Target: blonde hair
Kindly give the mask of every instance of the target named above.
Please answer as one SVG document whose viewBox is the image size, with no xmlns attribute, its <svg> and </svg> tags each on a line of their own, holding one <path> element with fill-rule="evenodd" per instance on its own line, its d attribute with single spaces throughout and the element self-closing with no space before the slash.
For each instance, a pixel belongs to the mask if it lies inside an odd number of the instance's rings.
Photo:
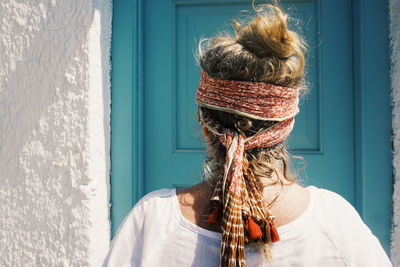
<svg viewBox="0 0 400 267">
<path fill-rule="evenodd" d="M 234 20 L 233 24 L 235 31 L 235 37 L 225 34 L 200 41 L 196 59 L 201 68 L 210 76 L 216 79 L 251 81 L 260 81 L 300 89 L 304 94 L 307 90 L 305 79 L 305 62 L 306 44 L 300 35 L 288 28 L 288 15 L 278 6 L 270 4 L 261 4 L 254 8 L 256 15 L 247 23 Z M 244 177 L 252 177 L 259 181 L 259 186 L 262 187 L 261 178 L 271 178 L 274 172 L 279 179 L 274 184 L 281 182 L 281 174 L 293 184 L 298 179 L 290 169 L 290 154 L 286 148 L 285 141 L 272 147 L 256 148 L 246 151 L 244 159 Z M 226 128 L 235 129 L 247 137 L 252 135 L 261 129 L 270 126 L 277 122 L 257 120 L 226 112 L 200 107 L 198 108 L 205 109 L 222 125 Z M 214 184 L 223 177 L 226 149 L 220 142 L 217 136 L 210 132 L 206 141 L 208 153 L 208 157 L 204 165 L 204 175 L 206 180 Z M 209 124 L 213 122 L 203 120 L 199 115 L 199 122 Z M 222 135 L 222 129 L 213 129 Z"/>
<path fill-rule="evenodd" d="M 202 40 L 200 43 L 196 59 L 202 69 L 214 78 L 219 79 L 268 82 L 272 84 L 297 88 L 304 94 L 308 91 L 305 80 L 305 62 L 306 44 L 300 35 L 287 28 L 288 15 L 278 6 L 270 4 L 259 4 L 255 10 L 256 16 L 246 25 L 236 20 L 232 21 L 237 36 L 217 36 L 209 39 L 205 47 Z M 294 175 L 290 173 L 289 154 L 283 142 L 273 147 L 257 148 L 247 151 L 245 160 L 248 160 L 250 172 L 257 177 L 270 177 L 272 172 L 276 172 L 278 168 L 270 163 L 275 159 L 282 162 L 285 179 L 294 180 Z M 225 127 L 235 129 L 246 136 L 250 136 L 262 128 L 270 126 L 276 122 L 257 120 L 221 111 L 208 109 L 208 112 Z M 208 145 L 209 158 L 206 165 L 206 177 L 220 177 L 224 160 L 225 149 L 215 136 L 211 135 Z"/>
<path fill-rule="evenodd" d="M 277 6 L 269 4 L 261 4 L 256 11 L 257 15 L 247 25 L 234 19 L 233 23 L 236 34 L 235 38 L 226 33 L 209 39 L 204 39 L 199 42 L 199 47 L 196 59 L 204 71 L 214 78 L 251 81 L 261 81 L 278 85 L 294 87 L 301 89 L 306 89 L 304 81 L 304 68 L 305 64 L 304 55 L 306 51 L 306 46 L 304 40 L 296 32 L 289 30 L 287 25 L 288 15 Z M 207 41 L 204 48 L 203 41 Z"/>
</svg>

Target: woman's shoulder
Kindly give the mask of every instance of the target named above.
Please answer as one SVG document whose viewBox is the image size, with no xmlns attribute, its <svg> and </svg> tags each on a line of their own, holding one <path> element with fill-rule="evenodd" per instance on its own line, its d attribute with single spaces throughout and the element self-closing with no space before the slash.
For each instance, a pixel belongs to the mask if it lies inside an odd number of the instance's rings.
<svg viewBox="0 0 400 267">
<path fill-rule="evenodd" d="M 315 219 L 334 245 L 340 252 L 341 255 L 350 266 L 359 266 L 354 264 L 358 264 L 361 266 L 391 266 L 390 262 L 378 239 L 362 219 L 359 213 L 353 205 L 344 197 L 338 193 L 328 189 L 314 186 L 310 186 L 310 189 L 314 191 L 316 199 L 315 203 L 314 214 Z"/>
<path fill-rule="evenodd" d="M 314 209 L 314 217 L 324 231 L 333 242 L 340 243 L 339 246 L 341 246 L 357 236 L 362 238 L 367 237 L 369 238 L 373 236 L 372 232 L 364 222 L 356 208 L 344 197 L 340 194 L 334 191 L 329 189 L 312 186 L 312 191 L 313 189 L 315 194 Z"/>
<path fill-rule="evenodd" d="M 133 233 L 139 232 L 141 228 L 145 225 L 157 220 L 160 217 L 173 214 L 171 212 L 172 207 L 171 202 L 175 194 L 175 189 L 164 188 L 157 190 L 153 191 L 146 194 L 141 198 L 137 202 L 131 209 L 122 221 L 119 227 L 118 231 L 127 231 L 126 229 Z"/>
<path fill-rule="evenodd" d="M 137 202 L 125 217 L 118 228 L 116 234 L 111 243 L 109 252 L 102 266 L 131 266 L 133 258 L 140 263 L 143 244 L 146 239 L 152 239 L 154 242 L 154 236 L 162 230 L 168 220 L 164 220 L 172 215 L 171 209 L 172 209 L 171 201 L 175 194 L 175 189 L 170 189 L 165 188 L 153 191 L 146 194 Z"/>
<path fill-rule="evenodd" d="M 344 197 L 338 193 L 329 189 L 316 186 L 312 185 L 307 187 L 312 190 L 316 198 L 316 203 L 322 210 L 330 213 L 334 213 L 344 214 L 358 215 L 358 213 L 352 204 Z"/>
<path fill-rule="evenodd" d="M 175 195 L 175 189 L 164 188 L 149 192 L 139 199 L 136 203 L 130 210 L 121 223 L 121 227 L 125 225 L 131 225 L 134 221 L 136 225 L 144 222 L 144 220 L 150 216 L 157 216 L 159 210 L 165 210 L 171 202 L 170 202 Z"/>
<path fill-rule="evenodd" d="M 321 187 L 314 185 L 310 185 L 306 187 L 316 192 L 322 197 L 326 199 L 344 199 L 340 194 L 332 190 L 322 187 Z"/>
<path fill-rule="evenodd" d="M 145 213 L 149 211 L 153 211 L 150 213 L 154 214 L 154 211 L 158 209 L 162 209 L 169 205 L 171 201 L 173 201 L 176 195 L 176 190 L 174 187 L 173 189 L 169 188 L 163 188 L 161 189 L 155 190 L 148 193 L 141 197 L 133 207 L 130 212 L 131 213 Z"/>
<path fill-rule="evenodd" d="M 334 230 L 333 234 L 338 233 L 342 231 L 350 231 L 353 229 L 359 230 L 361 229 L 366 231 L 370 233 L 370 229 L 366 226 L 357 210 L 347 199 L 340 194 L 332 190 L 325 188 L 314 186 L 309 186 L 310 190 L 312 190 L 314 194 L 315 199 L 314 204 L 315 205 L 314 209 L 315 217 L 320 223 L 322 227 L 326 229 L 326 231 Z"/>
<path fill-rule="evenodd" d="M 164 188 L 156 190 L 150 192 L 146 194 L 141 198 L 139 200 L 137 203 L 137 205 L 141 205 L 147 202 L 157 201 L 161 200 L 161 201 L 175 196 L 176 189 L 174 188 Z"/>
</svg>

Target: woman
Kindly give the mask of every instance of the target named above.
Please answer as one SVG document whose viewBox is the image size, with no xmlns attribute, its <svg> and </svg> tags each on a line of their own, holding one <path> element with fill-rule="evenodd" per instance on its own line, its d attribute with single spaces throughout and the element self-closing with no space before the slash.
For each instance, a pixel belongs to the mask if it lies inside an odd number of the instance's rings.
<svg viewBox="0 0 400 267">
<path fill-rule="evenodd" d="M 303 187 L 290 171 L 289 154 L 285 147 L 285 141 L 293 128 L 294 118 L 298 113 L 299 96 L 305 91 L 304 62 L 305 44 L 299 35 L 287 28 L 287 16 L 279 7 L 272 5 L 261 5 L 254 19 L 244 26 L 234 20 L 236 37 L 219 36 L 210 40 L 206 47 L 201 47 L 198 56 L 198 61 L 202 69 L 200 83 L 196 96 L 198 107 L 198 116 L 207 146 L 208 159 L 205 165 L 205 181 L 184 190 L 163 189 L 150 193 L 142 198 L 125 218 L 117 232 L 103 266 L 301 266 L 392 266 L 378 240 L 363 222 L 355 209 L 341 196 L 331 191 L 313 186 Z"/>
</svg>

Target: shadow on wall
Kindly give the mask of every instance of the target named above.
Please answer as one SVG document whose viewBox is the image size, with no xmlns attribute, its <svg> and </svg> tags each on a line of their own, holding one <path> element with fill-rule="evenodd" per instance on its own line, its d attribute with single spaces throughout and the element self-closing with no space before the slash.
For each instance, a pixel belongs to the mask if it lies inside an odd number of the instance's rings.
<svg viewBox="0 0 400 267">
<path fill-rule="evenodd" d="M 92 177 L 88 171 L 91 161 L 88 144 L 91 136 L 89 118 L 101 117 L 97 114 L 90 114 L 90 73 L 89 68 L 90 44 L 87 40 L 89 31 L 93 27 L 95 11 L 101 14 L 103 6 L 109 1 L 54 1 L 44 2 L 30 1 L 1 3 L 0 16 L 2 20 L 0 50 L 1 55 L 0 66 L 0 183 L 0 231 L 2 235 L 0 239 L 0 266 L 6 266 L 35 264 L 43 266 L 82 266 L 95 265 L 91 259 L 92 247 L 96 246 L 90 236 L 90 231 L 96 222 L 90 220 L 91 209 L 90 200 L 95 197 L 99 180 L 104 184 L 104 212 L 108 213 L 108 191 L 105 181 L 98 179 L 109 176 L 108 171 L 103 171 L 104 177 Z M 108 77 L 101 73 L 101 66 L 109 66 L 108 52 L 103 54 L 104 50 L 100 49 L 101 56 L 99 70 L 101 77 L 96 77 L 104 88 L 93 88 L 98 91 L 102 89 L 101 98 L 103 120 L 100 125 L 105 125 L 110 122 L 103 112 L 109 110 Z M 110 21 L 104 21 L 100 14 L 100 21 L 95 33 L 100 31 L 99 43 L 107 39 L 102 28 Z M 102 139 L 107 141 L 98 145 L 102 152 L 108 150 L 109 129 L 103 129 Z M 102 251 L 108 250 L 108 243 L 102 245 Z M 108 162 L 101 169 L 109 170 Z M 109 239 L 109 232 L 104 232 L 105 239 Z"/>
</svg>

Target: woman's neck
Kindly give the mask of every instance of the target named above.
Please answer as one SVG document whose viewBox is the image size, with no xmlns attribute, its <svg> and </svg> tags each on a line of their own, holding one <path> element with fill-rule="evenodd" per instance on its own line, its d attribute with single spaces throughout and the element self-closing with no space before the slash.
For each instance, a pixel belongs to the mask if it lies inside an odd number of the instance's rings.
<svg viewBox="0 0 400 267">
<path fill-rule="evenodd" d="M 267 206 L 269 206 L 270 211 L 276 216 L 275 225 L 278 226 L 288 223 L 295 217 L 300 215 L 307 205 L 306 204 L 308 200 L 305 196 L 307 190 L 295 182 L 292 182 L 287 180 L 281 183 L 274 183 L 266 184 L 263 191 L 263 196 Z M 191 222 L 203 228 L 213 231 L 220 232 L 220 225 L 212 225 L 208 224 L 207 219 L 209 211 L 209 201 L 214 189 L 214 184 L 207 181 L 204 181 L 189 188 L 183 189 L 177 189 L 177 193 L 182 214 Z"/>
</svg>

